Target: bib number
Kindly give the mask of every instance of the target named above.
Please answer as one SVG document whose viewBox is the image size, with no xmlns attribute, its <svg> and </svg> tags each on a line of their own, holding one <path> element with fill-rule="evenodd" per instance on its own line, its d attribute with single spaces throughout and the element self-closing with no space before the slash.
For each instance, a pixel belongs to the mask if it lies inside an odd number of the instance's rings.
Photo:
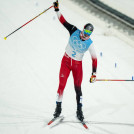
<svg viewBox="0 0 134 134">
<path fill-rule="evenodd" d="M 76 52 L 75 51 L 71 51 L 73 52 L 72 56 L 75 57 L 76 56 Z"/>
</svg>

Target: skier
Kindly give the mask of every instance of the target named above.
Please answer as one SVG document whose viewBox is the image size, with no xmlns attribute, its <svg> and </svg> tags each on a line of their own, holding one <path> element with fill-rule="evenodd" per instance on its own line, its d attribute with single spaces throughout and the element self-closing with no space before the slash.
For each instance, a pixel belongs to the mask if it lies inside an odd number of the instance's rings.
<svg viewBox="0 0 134 134">
<path fill-rule="evenodd" d="M 58 1 L 53 3 L 54 7 L 54 11 L 55 10 L 59 20 L 69 32 L 70 34 L 69 42 L 68 43 L 66 47 L 65 53 L 62 59 L 60 71 L 59 76 L 59 85 L 57 93 L 56 108 L 54 114 L 53 113 L 54 118 L 56 118 L 60 116 L 62 110 L 61 106 L 62 102 L 63 92 L 70 72 L 71 70 L 73 75 L 74 81 L 74 86 L 76 93 L 77 109 L 76 114 L 77 118 L 81 121 L 83 121 L 84 118 L 82 110 L 82 95 L 81 86 L 83 74 L 82 63 L 82 59 L 86 51 L 89 50 L 92 60 L 92 74 L 90 80 L 91 84 L 92 83 L 96 81 L 97 60 L 97 57 L 95 51 L 94 46 L 91 39 L 90 40 L 90 35 L 91 35 L 94 29 L 93 25 L 89 23 L 85 25 L 83 31 L 80 31 L 76 26 L 72 25 L 66 21 L 62 14 L 60 13 L 59 9 L 59 5 Z"/>
</svg>

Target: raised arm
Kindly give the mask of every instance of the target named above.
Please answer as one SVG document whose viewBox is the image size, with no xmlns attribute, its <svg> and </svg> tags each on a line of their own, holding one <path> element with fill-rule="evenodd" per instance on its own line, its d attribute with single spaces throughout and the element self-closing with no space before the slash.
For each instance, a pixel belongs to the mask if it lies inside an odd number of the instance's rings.
<svg viewBox="0 0 134 134">
<path fill-rule="evenodd" d="M 63 24 L 65 28 L 69 31 L 70 35 L 78 29 L 73 25 L 72 25 L 66 21 L 64 17 L 59 10 L 59 5 L 58 1 L 56 2 L 54 2 L 54 7 L 58 18 L 61 23 L 62 24 Z"/>
</svg>

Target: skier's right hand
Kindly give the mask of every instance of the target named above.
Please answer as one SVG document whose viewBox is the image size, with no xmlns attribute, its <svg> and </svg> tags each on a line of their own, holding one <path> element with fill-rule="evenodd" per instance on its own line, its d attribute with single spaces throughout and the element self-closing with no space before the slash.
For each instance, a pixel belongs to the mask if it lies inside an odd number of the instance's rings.
<svg viewBox="0 0 134 134">
<path fill-rule="evenodd" d="M 54 8 L 56 12 L 59 11 L 59 5 L 58 0 L 57 1 L 53 3 Z"/>
</svg>

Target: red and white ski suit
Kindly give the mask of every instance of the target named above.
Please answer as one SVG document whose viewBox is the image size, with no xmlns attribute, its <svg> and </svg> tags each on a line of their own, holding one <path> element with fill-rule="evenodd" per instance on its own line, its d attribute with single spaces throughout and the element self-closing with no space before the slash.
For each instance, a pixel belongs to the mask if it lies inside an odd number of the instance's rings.
<svg viewBox="0 0 134 134">
<path fill-rule="evenodd" d="M 82 47 L 80 46 L 84 46 L 85 48 L 85 44 L 82 41 L 82 40 L 76 38 L 79 38 L 79 36 L 74 37 L 71 36 L 75 33 L 76 35 L 80 32 L 75 26 L 68 23 L 60 12 L 58 12 L 60 11 L 56 12 L 58 17 L 60 21 L 69 32 L 70 34 L 70 38 L 72 37 L 72 38 L 67 45 L 65 53 L 62 59 L 60 71 L 59 76 L 59 85 L 57 93 L 57 102 L 62 102 L 63 92 L 66 85 L 67 80 L 71 71 L 72 71 L 73 76 L 74 80 L 74 85 L 76 93 L 76 98 L 78 106 L 79 105 L 81 105 L 82 101 L 81 103 L 82 96 L 81 85 L 83 76 L 82 61 L 83 56 L 86 51 L 84 49 L 76 50 Z M 92 72 L 96 72 L 97 68 L 97 57 L 94 49 L 94 45 L 92 44 L 90 44 L 88 49 L 91 55 L 92 61 Z M 73 41 L 74 45 L 76 44 L 76 46 L 71 46 L 70 42 Z M 79 31 L 76 34 L 75 32 Z"/>
</svg>

